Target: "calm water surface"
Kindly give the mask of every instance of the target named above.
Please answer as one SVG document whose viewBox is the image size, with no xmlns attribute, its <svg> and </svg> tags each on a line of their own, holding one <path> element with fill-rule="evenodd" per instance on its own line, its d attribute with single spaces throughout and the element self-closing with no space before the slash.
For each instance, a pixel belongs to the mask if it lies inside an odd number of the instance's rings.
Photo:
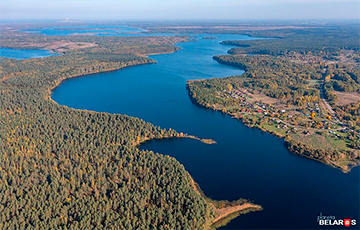
<svg viewBox="0 0 360 230">
<path fill-rule="evenodd" d="M 136 28 L 125 26 L 121 26 L 113 25 L 115 26 L 107 25 L 87 25 L 81 26 L 77 25 L 79 26 L 68 26 L 54 27 L 38 29 L 33 29 L 23 30 L 23 31 L 32 33 L 36 33 L 43 34 L 49 36 L 64 36 L 73 35 L 92 34 L 102 36 L 116 36 L 135 33 L 142 32 L 143 32 L 143 30 Z"/>
<path fill-rule="evenodd" d="M 46 57 L 49 56 L 58 55 L 60 54 L 54 53 L 52 53 L 48 50 L 34 50 L 20 49 L 0 48 L 0 57 L 12 58 L 19 59 L 38 58 Z"/>
<path fill-rule="evenodd" d="M 284 146 L 282 140 L 256 129 L 249 128 L 228 116 L 196 106 L 190 100 L 185 88 L 186 80 L 228 76 L 243 74 L 242 70 L 233 67 L 222 65 L 213 60 L 212 55 L 225 54 L 229 47 L 220 45 L 220 41 L 230 39 L 252 39 L 248 37 L 232 35 L 202 35 L 219 37 L 215 40 L 200 40 L 177 44 L 183 48 L 177 53 L 152 56 L 159 63 L 126 68 L 118 71 L 98 74 L 67 80 L 54 90 L 52 98 L 60 104 L 75 108 L 130 115 L 141 118 L 156 125 L 195 135 L 204 138 L 211 138 L 219 142 L 214 145 L 207 145 L 195 140 L 186 139 L 158 140 L 145 143 L 140 147 L 173 156 L 182 163 L 200 185 L 206 195 L 214 199 L 235 200 L 244 197 L 263 206 L 264 210 L 240 216 L 223 229 L 305 229 L 327 229 L 317 224 L 317 217 L 320 213 L 334 216 L 338 219 L 350 218 L 359 220 L 359 168 L 354 169 L 351 173 L 344 174 L 339 170 L 311 160 L 289 153 Z"/>
</svg>

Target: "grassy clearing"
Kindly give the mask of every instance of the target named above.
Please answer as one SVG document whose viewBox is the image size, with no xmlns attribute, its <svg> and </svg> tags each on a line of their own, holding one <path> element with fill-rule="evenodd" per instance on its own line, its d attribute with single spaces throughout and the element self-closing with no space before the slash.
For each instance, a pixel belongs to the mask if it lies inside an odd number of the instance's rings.
<svg viewBox="0 0 360 230">
<path fill-rule="evenodd" d="M 321 80 L 307 80 L 308 84 L 309 87 L 313 87 L 318 84 L 321 84 Z"/>
<path fill-rule="evenodd" d="M 277 135 L 282 137 L 286 135 L 286 130 L 281 128 L 277 128 L 278 125 L 273 124 L 273 125 L 268 124 L 264 124 L 259 126 L 260 128 L 264 128 L 266 130 L 271 133 L 277 134 Z"/>
</svg>

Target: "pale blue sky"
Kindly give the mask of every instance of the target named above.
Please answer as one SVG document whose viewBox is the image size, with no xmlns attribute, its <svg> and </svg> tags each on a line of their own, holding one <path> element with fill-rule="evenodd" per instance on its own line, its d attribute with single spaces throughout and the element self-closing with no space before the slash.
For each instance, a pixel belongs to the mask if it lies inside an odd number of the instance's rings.
<svg viewBox="0 0 360 230">
<path fill-rule="evenodd" d="M 360 0 L 0 0 L 0 20 L 7 20 L 46 19 L 63 19 L 68 18 L 74 20 L 95 20 L 104 19 L 109 20 L 118 19 L 122 20 L 167 19 L 227 19 L 231 20 L 254 19 L 356 19 L 360 20 Z"/>
</svg>

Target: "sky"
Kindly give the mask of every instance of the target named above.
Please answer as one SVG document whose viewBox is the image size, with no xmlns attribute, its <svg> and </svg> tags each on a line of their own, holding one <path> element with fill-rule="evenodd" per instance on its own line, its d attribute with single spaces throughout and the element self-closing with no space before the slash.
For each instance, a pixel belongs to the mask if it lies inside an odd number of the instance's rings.
<svg viewBox="0 0 360 230">
<path fill-rule="evenodd" d="M 302 19 L 355 19 L 360 21 L 360 0 L 0 0 L 0 20 L 56 20 L 69 18 L 69 20 L 181 20 L 250 20 L 273 19 L 289 19 L 293 20 Z"/>
</svg>

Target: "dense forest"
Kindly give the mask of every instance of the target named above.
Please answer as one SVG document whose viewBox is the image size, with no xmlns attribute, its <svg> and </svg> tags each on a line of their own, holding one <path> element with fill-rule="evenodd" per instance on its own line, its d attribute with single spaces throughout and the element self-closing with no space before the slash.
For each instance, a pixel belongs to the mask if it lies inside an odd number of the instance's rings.
<svg viewBox="0 0 360 230">
<path fill-rule="evenodd" d="M 360 35 L 358 24 L 345 24 L 343 25 L 313 26 L 306 26 L 295 29 L 272 30 L 262 31 L 253 31 L 248 33 L 249 35 L 261 37 L 266 37 L 269 39 L 262 39 L 247 41 L 223 41 L 222 44 L 236 46 L 239 48 L 233 48 L 229 50 L 229 54 L 268 54 L 273 56 L 303 54 L 315 55 L 332 59 L 336 58 L 334 54 L 343 50 L 348 50 L 359 51 L 359 43 L 357 39 L 353 39 Z"/>
<path fill-rule="evenodd" d="M 224 112 L 252 127 L 256 127 L 284 138 L 286 145 L 290 151 L 325 163 L 341 169 L 345 172 L 360 164 L 359 158 L 360 140 L 360 118 L 359 114 L 360 86 L 360 54 L 358 38 L 360 31 L 358 25 L 346 25 L 342 27 L 326 25 L 315 28 L 279 29 L 274 30 L 254 31 L 248 34 L 263 37 L 271 37 L 271 39 L 258 39 L 246 41 L 223 41 L 222 44 L 236 46 L 227 52 L 231 55 L 213 56 L 219 63 L 238 67 L 246 71 L 243 75 L 223 78 L 189 81 L 187 86 L 190 96 L 194 102 L 204 107 Z M 327 102 L 331 105 L 332 109 L 328 110 Z"/>
<path fill-rule="evenodd" d="M 36 59 L 19 60 L 0 58 L 0 225 L 0 229 L 186 229 L 208 229 L 216 216 L 215 206 L 207 201 L 194 188 L 192 179 L 183 166 L 173 158 L 148 151 L 140 151 L 136 146 L 143 141 L 156 138 L 178 137 L 177 131 L 162 129 L 142 120 L 124 115 L 112 114 L 73 109 L 57 104 L 50 99 L 51 89 L 57 86 L 64 79 L 97 72 L 114 70 L 128 66 L 155 62 L 145 57 L 134 55 L 140 53 L 171 52 L 177 49 L 170 45 L 180 38 L 160 38 L 156 41 L 152 38 L 144 38 L 141 45 L 139 39 L 94 37 L 77 37 L 77 41 L 88 42 L 86 39 L 96 43 L 96 47 L 70 50 L 62 55 Z M 29 39 L 33 44 L 39 44 L 45 40 L 56 40 L 56 38 L 31 35 Z M 3 39 L 1 44 L 14 44 L 18 42 L 16 37 L 13 41 Z M 26 36 L 18 38 L 26 41 Z"/>
<path fill-rule="evenodd" d="M 164 36 L 134 37 L 124 37 L 92 36 L 81 35 L 67 36 L 42 36 L 37 34 L 27 33 L 20 33 L 12 30 L 6 31 L 0 34 L 1 47 L 6 48 L 37 49 L 49 49 L 55 52 L 64 53 L 74 52 L 78 54 L 81 53 L 86 53 L 99 52 L 116 54 L 121 53 L 141 54 L 164 53 L 175 52 L 178 48 L 173 44 L 183 41 L 188 41 L 187 36 L 172 36 L 168 37 Z M 86 49 L 89 47 L 96 47 L 93 49 Z M 22 26 L 17 29 L 24 29 Z"/>
<path fill-rule="evenodd" d="M 175 43 L 189 40 L 185 36 L 163 37 L 45 36 L 18 31 L 31 25 L 24 25 L 0 32 L 1 47 L 29 49 L 49 49 L 62 55 L 37 59 L 17 60 L 0 57 L 0 229 L 208 229 L 219 216 L 218 209 L 228 205 L 244 205 L 245 199 L 232 203 L 224 201 L 217 202 L 207 199 L 185 169 L 176 159 L 149 151 L 140 151 L 136 146 L 143 141 L 159 138 L 182 137 L 174 130 L 157 127 L 140 119 L 122 115 L 71 109 L 57 104 L 51 100 L 51 90 L 66 79 L 89 74 L 120 69 L 128 66 L 156 63 L 144 55 L 177 51 Z M 226 41 L 222 43 L 239 47 L 229 50 L 232 55 L 214 56 L 219 63 L 236 66 L 245 70 L 245 74 L 228 78 L 193 81 L 188 83 L 189 94 L 193 101 L 205 107 L 224 111 L 251 126 L 257 127 L 283 137 L 289 149 L 296 153 L 325 162 L 346 171 L 359 164 L 360 137 L 359 101 L 338 106 L 338 93 L 359 92 L 359 54 L 356 25 L 346 26 L 339 25 L 297 29 L 289 29 L 287 25 L 277 25 L 277 30 L 259 30 L 246 25 L 226 25 L 222 27 L 187 25 L 182 27 L 167 28 L 151 24 L 142 26 L 150 32 L 204 32 L 246 34 L 252 36 L 275 38 L 249 41 Z M 321 108 L 321 88 L 337 115 L 346 127 L 344 133 L 338 132 L 341 128 L 339 124 L 335 124 L 333 115 Z M 334 130 L 339 133 L 328 133 L 328 127 Z"/>
</svg>

